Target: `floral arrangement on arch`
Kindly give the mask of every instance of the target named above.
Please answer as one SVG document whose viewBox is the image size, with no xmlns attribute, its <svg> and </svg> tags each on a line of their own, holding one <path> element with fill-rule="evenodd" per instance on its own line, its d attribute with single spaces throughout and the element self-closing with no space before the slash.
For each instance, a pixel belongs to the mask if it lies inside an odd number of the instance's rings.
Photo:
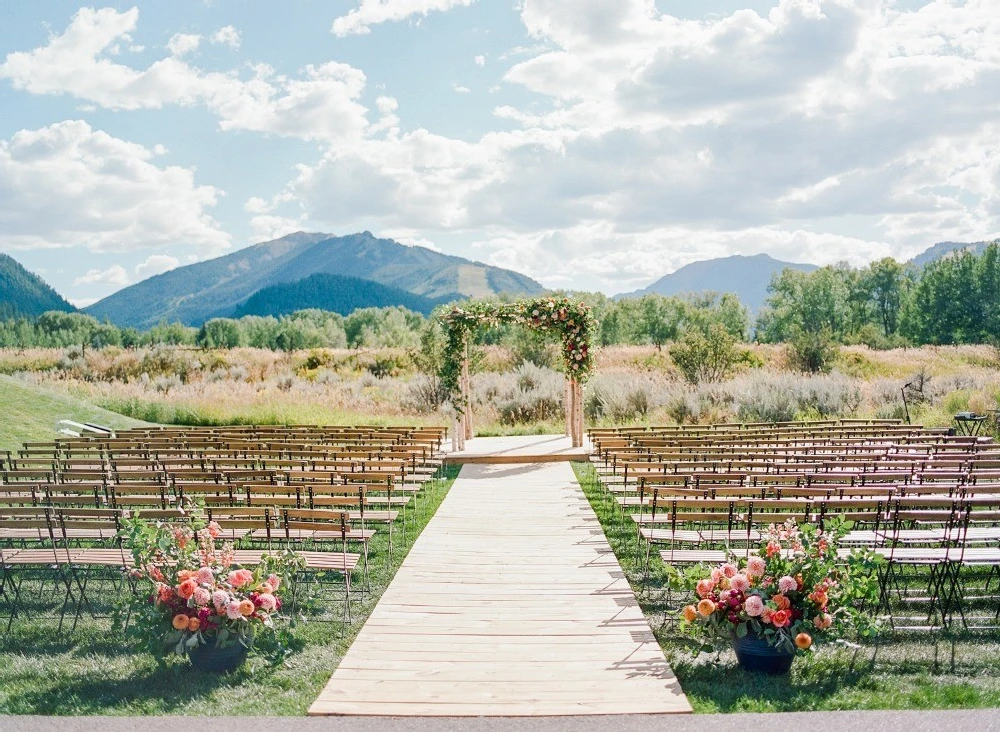
<svg viewBox="0 0 1000 732">
<path fill-rule="evenodd" d="M 770 645 L 795 653 L 806 653 L 819 642 L 840 638 L 849 632 L 869 637 L 877 631 L 877 620 L 871 613 L 878 599 L 878 579 L 874 570 L 880 559 L 871 552 L 859 549 L 845 555 L 837 554 L 840 541 L 853 524 L 845 521 L 831 522 L 826 531 L 811 524 L 798 524 L 790 520 L 784 524 L 773 526 L 764 534 L 758 553 L 711 568 L 697 567 L 684 575 L 684 583 L 698 600 L 682 609 L 681 633 L 703 641 L 694 652 L 714 650 L 716 641 L 730 641 L 750 635 L 767 640 Z"/>
<path fill-rule="evenodd" d="M 592 339 L 597 326 L 590 308 L 585 302 L 574 302 L 566 297 L 542 297 L 510 303 L 499 303 L 487 301 L 472 301 L 453 308 L 441 316 L 446 333 L 443 365 L 440 378 L 457 412 L 462 413 L 466 407 L 461 398 L 461 364 L 465 356 L 469 336 L 479 327 L 511 323 L 521 324 L 531 329 L 550 333 L 560 340 L 563 369 L 568 377 L 584 382 L 589 378 L 594 366 Z"/>
<path fill-rule="evenodd" d="M 304 562 L 291 551 L 264 555 L 258 567 L 246 568 L 235 565 L 233 545 L 229 541 L 217 546 L 220 528 L 216 522 L 205 522 L 198 509 L 191 509 L 188 520 L 182 522 L 146 521 L 140 515 L 124 520 L 122 536 L 131 548 L 135 562 L 129 577 L 138 589 L 131 613 L 136 619 L 129 632 L 143 636 L 154 654 L 171 652 L 184 657 L 200 646 L 209 644 L 222 648 L 238 643 L 246 647 L 275 644 L 282 603 L 281 592 Z"/>
</svg>

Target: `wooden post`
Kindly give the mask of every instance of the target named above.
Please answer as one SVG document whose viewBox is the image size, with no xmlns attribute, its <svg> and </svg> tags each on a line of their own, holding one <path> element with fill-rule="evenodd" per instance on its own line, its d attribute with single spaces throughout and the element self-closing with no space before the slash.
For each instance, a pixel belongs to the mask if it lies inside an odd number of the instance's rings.
<svg viewBox="0 0 1000 732">
<path fill-rule="evenodd" d="M 572 432 L 572 390 L 570 378 L 567 376 L 564 383 L 564 398 L 563 402 L 564 406 L 565 432 L 566 436 L 571 436 Z"/>
<path fill-rule="evenodd" d="M 473 437 L 473 428 L 471 410 L 472 403 L 471 392 L 471 382 L 469 374 L 469 354 L 468 343 L 466 342 L 462 366 L 462 375 L 461 380 L 463 397 L 465 404 L 465 408 L 463 413 L 464 433 L 464 439 L 470 439 Z"/>
<path fill-rule="evenodd" d="M 571 387 L 573 395 L 572 402 L 572 419 L 571 438 L 573 447 L 581 447 L 583 443 L 583 398 L 582 385 L 576 378 L 572 379 Z"/>
</svg>

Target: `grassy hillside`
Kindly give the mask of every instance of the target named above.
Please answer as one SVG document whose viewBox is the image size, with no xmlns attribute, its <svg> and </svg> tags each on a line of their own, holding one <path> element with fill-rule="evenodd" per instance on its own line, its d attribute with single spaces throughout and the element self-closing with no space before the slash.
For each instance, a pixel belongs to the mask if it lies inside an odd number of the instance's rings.
<svg viewBox="0 0 1000 732">
<path fill-rule="evenodd" d="M 4 406 L 4 418 L 0 425 L 0 450 L 17 450 L 24 441 L 51 440 L 56 434 L 55 424 L 63 418 L 81 422 L 91 422 L 115 428 L 123 428 L 141 425 L 145 423 L 105 410 L 73 397 L 45 388 L 29 384 L 9 376 L 0 375 L 0 401 Z"/>
</svg>

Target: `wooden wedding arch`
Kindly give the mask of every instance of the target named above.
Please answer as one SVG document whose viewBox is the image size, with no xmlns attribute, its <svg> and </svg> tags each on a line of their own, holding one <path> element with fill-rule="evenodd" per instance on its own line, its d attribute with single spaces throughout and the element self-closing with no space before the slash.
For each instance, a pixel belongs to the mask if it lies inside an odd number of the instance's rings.
<svg viewBox="0 0 1000 732">
<path fill-rule="evenodd" d="M 452 438 L 453 449 L 464 449 L 465 440 L 473 436 L 471 408 L 471 382 L 469 372 L 469 339 L 478 328 L 510 323 L 519 324 L 559 339 L 566 382 L 564 396 L 566 430 L 575 448 L 583 445 L 583 386 L 593 370 L 594 361 L 591 340 L 596 326 L 589 306 L 582 302 L 573 302 L 566 298 L 539 298 L 508 303 L 473 301 L 453 308 L 441 316 L 446 338 L 441 380 L 456 414 Z"/>
</svg>

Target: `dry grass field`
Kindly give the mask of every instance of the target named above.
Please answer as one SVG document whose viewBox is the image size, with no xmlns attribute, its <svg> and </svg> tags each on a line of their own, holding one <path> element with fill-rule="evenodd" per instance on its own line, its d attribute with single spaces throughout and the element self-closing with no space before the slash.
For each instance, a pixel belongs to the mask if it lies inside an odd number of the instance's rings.
<svg viewBox="0 0 1000 732">
<path fill-rule="evenodd" d="M 416 353 L 400 349 L 362 350 L 321 350 L 287 353 L 256 349 L 206 351 L 178 346 L 133 350 L 28 349 L 0 351 L 0 372 L 28 385 L 41 386 L 131 418 L 151 422 L 189 424 L 256 423 L 443 423 L 450 418 L 434 379 L 418 370 Z M 685 381 L 665 350 L 641 346 L 600 348 L 595 375 L 585 390 L 585 414 L 588 425 L 739 421 L 784 421 L 802 418 L 863 417 L 905 417 L 901 389 L 905 386 L 912 421 L 937 426 L 949 424 L 954 412 L 996 410 L 1000 393 L 1000 372 L 997 350 L 987 346 L 926 347 L 876 351 L 860 346 L 841 347 L 829 374 L 802 374 L 790 368 L 783 346 L 753 345 L 747 363 L 722 382 L 691 384 Z M 475 426 L 480 435 L 556 432 L 562 431 L 562 375 L 554 369 L 516 362 L 514 354 L 501 347 L 486 347 L 477 352 L 473 381 Z"/>
</svg>

